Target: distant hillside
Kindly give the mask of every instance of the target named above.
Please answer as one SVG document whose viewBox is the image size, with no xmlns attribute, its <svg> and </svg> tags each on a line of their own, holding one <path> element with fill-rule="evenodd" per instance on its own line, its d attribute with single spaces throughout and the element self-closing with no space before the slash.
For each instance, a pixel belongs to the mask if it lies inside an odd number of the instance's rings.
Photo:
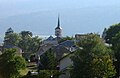
<svg viewBox="0 0 120 78">
<path fill-rule="evenodd" d="M 3 41 L 3 38 L 0 38 L 0 43 L 4 42 Z"/>
<path fill-rule="evenodd" d="M 103 7 L 90 7 L 82 8 L 72 9 L 64 10 L 64 9 L 59 11 L 60 14 L 61 26 L 63 29 L 63 35 L 73 35 L 77 33 L 87 33 L 91 32 L 102 33 L 103 29 L 106 27 L 108 27 L 113 24 L 116 23 L 120 22 L 120 9 L 119 7 L 105 6 Z M 33 13 L 25 14 L 21 15 L 13 16 L 3 19 L 0 20 L 0 29 L 3 29 L 0 32 L 0 33 L 4 34 L 5 31 L 10 27 L 12 27 L 14 30 L 15 31 L 19 32 L 23 30 L 27 30 L 31 31 L 35 34 L 44 35 L 54 35 L 54 28 L 56 27 L 57 23 L 57 21 L 58 11 L 54 10 L 52 12 L 52 10 L 50 11 L 42 11 Z"/>
</svg>

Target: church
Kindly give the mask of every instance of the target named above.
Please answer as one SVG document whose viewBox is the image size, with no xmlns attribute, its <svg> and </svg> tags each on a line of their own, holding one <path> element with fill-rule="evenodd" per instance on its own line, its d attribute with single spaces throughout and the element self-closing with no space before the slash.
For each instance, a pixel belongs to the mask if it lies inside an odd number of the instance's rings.
<svg viewBox="0 0 120 78">
<path fill-rule="evenodd" d="M 59 60 L 63 55 L 64 53 L 68 53 L 69 50 L 70 52 L 76 50 L 73 48 L 76 48 L 74 42 L 75 44 L 74 40 L 67 40 L 61 43 L 58 42 L 63 38 L 62 33 L 62 28 L 60 24 L 60 19 L 58 15 L 58 19 L 57 26 L 55 29 L 55 37 L 56 35 L 55 39 L 53 36 L 49 36 L 47 39 L 43 40 L 41 45 L 40 46 L 38 51 L 36 55 L 39 57 L 43 54 L 48 50 L 51 48 L 53 48 L 54 51 L 55 49 L 55 51 L 57 55 L 56 55 Z M 63 50 L 65 51 L 62 51 Z"/>
<path fill-rule="evenodd" d="M 39 49 L 37 53 L 37 56 L 41 56 L 43 54 L 53 46 L 57 46 L 58 44 L 58 42 L 61 38 L 62 40 L 62 29 L 60 25 L 60 20 L 58 16 L 58 23 L 56 28 L 55 29 L 55 37 L 56 35 L 55 39 L 53 36 L 51 36 L 41 42 L 43 43 L 41 44 Z"/>
<path fill-rule="evenodd" d="M 68 66 L 72 64 L 72 62 L 70 58 L 71 55 L 73 55 L 73 52 L 77 49 L 79 48 L 75 45 L 75 40 L 67 40 L 59 43 L 59 41 L 63 38 L 64 38 L 62 35 L 62 28 L 60 24 L 60 20 L 58 16 L 58 20 L 57 27 L 55 29 L 55 37 L 56 35 L 55 39 L 53 36 L 49 36 L 48 38 L 42 41 L 42 43 L 39 48 L 38 53 L 37 51 L 36 55 L 39 60 L 41 59 L 39 58 L 50 49 L 52 49 L 52 52 L 53 50 L 55 57 L 57 58 L 59 65 L 58 63 L 59 66 L 59 70 L 61 71 L 65 71 L 63 72 L 67 74 L 65 74 L 60 76 L 60 78 L 69 78 L 70 74 L 69 75 L 69 70 L 66 68 L 70 67 Z M 39 62 L 38 60 L 38 64 L 40 64 L 40 61 Z"/>
</svg>

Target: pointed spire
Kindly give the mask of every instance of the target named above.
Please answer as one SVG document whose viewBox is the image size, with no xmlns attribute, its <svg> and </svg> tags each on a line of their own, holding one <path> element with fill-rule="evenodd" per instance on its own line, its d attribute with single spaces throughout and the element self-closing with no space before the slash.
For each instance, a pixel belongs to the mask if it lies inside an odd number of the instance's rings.
<svg viewBox="0 0 120 78">
<path fill-rule="evenodd" d="M 61 37 L 62 35 L 62 29 L 60 25 L 60 19 L 58 14 L 58 18 L 57 27 L 55 29 L 55 34 L 57 37 Z"/>
<path fill-rule="evenodd" d="M 58 14 L 58 20 L 57 27 L 54 29 L 62 29 L 60 26 L 60 19 Z"/>
<path fill-rule="evenodd" d="M 58 26 L 56 27 L 60 27 L 60 23 L 59 16 L 58 14 Z"/>
</svg>

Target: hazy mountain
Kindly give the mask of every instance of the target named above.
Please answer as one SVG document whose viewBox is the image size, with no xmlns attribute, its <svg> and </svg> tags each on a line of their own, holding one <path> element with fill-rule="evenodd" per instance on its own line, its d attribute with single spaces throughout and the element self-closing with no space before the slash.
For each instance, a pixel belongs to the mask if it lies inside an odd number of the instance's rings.
<svg viewBox="0 0 120 78">
<path fill-rule="evenodd" d="M 81 33 L 96 32 L 101 33 L 105 27 L 109 27 L 111 25 L 120 22 L 120 8 L 116 6 L 116 7 L 109 6 L 106 6 L 102 7 L 91 7 L 81 8 L 71 9 L 65 10 L 67 9 L 62 9 L 59 11 L 61 23 L 61 27 L 63 28 L 63 34 L 66 35 L 73 35 L 77 33 Z M 10 27 L 12 27 L 14 31 L 19 32 L 23 30 L 29 30 L 33 32 L 34 34 L 41 35 L 54 35 L 54 28 L 56 27 L 57 23 L 57 21 L 58 11 L 54 10 L 49 10 L 51 11 L 41 11 L 30 13 L 14 16 L 9 17 L 2 19 L 0 19 L 0 32 L 2 36 L 6 30 Z"/>
<path fill-rule="evenodd" d="M 3 38 L 0 37 L 0 43 L 4 42 L 3 41 Z"/>
</svg>

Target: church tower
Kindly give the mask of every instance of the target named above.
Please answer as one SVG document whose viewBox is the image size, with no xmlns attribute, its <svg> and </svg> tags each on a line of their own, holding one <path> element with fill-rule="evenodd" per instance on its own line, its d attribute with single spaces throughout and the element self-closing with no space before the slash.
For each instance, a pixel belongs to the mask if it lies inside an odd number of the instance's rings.
<svg viewBox="0 0 120 78">
<path fill-rule="evenodd" d="M 61 38 L 62 36 L 62 28 L 60 26 L 60 20 L 58 15 L 58 23 L 56 28 L 55 29 L 55 36 Z"/>
</svg>

